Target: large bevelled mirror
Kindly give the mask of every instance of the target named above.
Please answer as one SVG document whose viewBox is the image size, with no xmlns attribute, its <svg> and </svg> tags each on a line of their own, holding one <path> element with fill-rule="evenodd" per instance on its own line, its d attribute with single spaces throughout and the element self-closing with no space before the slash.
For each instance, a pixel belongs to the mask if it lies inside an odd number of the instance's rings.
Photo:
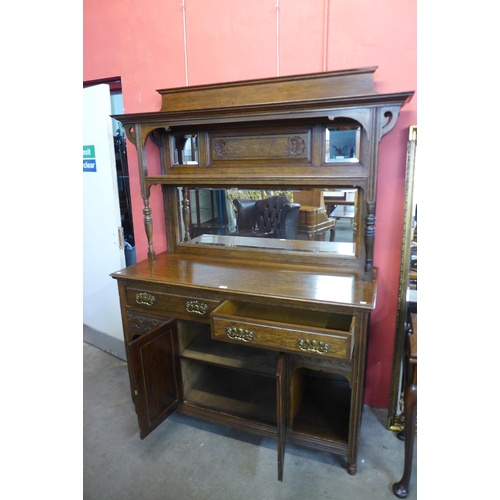
<svg viewBox="0 0 500 500">
<path fill-rule="evenodd" d="M 191 187 L 177 189 L 181 225 L 178 236 L 181 244 L 270 249 L 280 251 L 287 251 L 355 256 L 357 243 L 360 212 L 359 207 L 359 189 L 352 187 L 319 188 L 309 189 L 285 188 L 277 189 L 222 187 Z"/>
</svg>

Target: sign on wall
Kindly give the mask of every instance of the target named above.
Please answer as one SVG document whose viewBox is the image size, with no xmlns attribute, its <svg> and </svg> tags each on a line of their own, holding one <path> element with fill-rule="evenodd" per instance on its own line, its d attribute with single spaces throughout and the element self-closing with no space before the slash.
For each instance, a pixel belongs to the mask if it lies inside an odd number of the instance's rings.
<svg viewBox="0 0 500 500">
<path fill-rule="evenodd" d="M 96 172 L 95 145 L 83 145 L 83 172 Z"/>
</svg>

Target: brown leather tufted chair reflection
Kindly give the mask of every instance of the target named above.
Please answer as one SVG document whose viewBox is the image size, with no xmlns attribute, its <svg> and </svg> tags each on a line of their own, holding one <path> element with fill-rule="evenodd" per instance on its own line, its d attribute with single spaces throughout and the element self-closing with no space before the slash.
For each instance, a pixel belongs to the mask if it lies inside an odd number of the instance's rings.
<svg viewBox="0 0 500 500">
<path fill-rule="evenodd" d="M 290 202 L 286 196 L 273 196 L 261 200 L 241 199 L 235 199 L 233 202 L 237 211 L 237 235 L 248 236 L 287 239 L 297 239 L 300 204 Z"/>
</svg>

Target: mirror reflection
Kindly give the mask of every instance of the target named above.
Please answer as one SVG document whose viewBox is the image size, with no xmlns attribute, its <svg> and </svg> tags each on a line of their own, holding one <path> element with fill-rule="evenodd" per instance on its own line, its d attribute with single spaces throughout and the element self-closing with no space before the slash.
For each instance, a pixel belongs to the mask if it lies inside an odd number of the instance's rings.
<svg viewBox="0 0 500 500">
<path fill-rule="evenodd" d="M 178 188 L 180 210 L 182 214 L 183 227 L 179 228 L 179 239 L 184 243 L 193 244 L 272 249 L 283 251 L 316 252 L 355 255 L 358 192 L 357 188 L 313 189 L 308 190 L 290 189 L 282 189 L 194 188 L 186 189 Z"/>
<path fill-rule="evenodd" d="M 174 135 L 174 164 L 182 165 L 183 164 L 198 164 L 198 138 L 197 134 Z"/>
<path fill-rule="evenodd" d="M 360 139 L 361 131 L 360 127 L 345 125 L 347 126 L 328 127 L 326 130 L 325 162 L 329 163 L 334 162 L 355 162 L 359 161 L 360 143 Z"/>
</svg>

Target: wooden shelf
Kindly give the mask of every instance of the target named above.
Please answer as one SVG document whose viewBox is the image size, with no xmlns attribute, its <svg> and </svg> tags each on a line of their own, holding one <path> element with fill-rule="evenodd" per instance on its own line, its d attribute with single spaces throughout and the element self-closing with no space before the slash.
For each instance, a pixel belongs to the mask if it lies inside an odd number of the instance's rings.
<svg viewBox="0 0 500 500">
<path fill-rule="evenodd" d="M 251 371 L 269 375 L 274 377 L 276 373 L 277 362 L 279 353 L 275 352 L 248 346 L 241 346 L 220 341 L 212 340 L 209 333 L 199 335 L 185 350 L 180 353 L 181 358 L 194 360 L 217 366 Z"/>
<path fill-rule="evenodd" d="M 269 424 L 276 425 L 277 418 L 276 401 L 276 382 L 274 378 L 264 375 L 207 365 L 199 375 L 194 383 L 184 395 L 184 402 L 193 405 L 237 417 Z M 192 366 L 185 366 L 197 362 L 184 359 L 182 364 L 185 371 L 192 369 Z"/>
</svg>

